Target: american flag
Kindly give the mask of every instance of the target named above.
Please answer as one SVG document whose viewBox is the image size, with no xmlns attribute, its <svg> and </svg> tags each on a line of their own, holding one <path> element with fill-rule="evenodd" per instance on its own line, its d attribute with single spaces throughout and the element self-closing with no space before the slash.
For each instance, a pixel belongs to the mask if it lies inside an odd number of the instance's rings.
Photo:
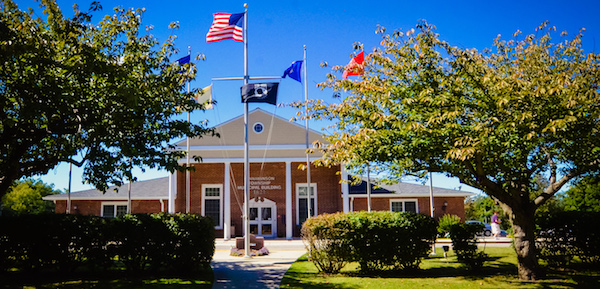
<svg viewBox="0 0 600 289">
<path fill-rule="evenodd" d="M 232 13 L 213 13 L 213 22 L 206 36 L 206 42 L 214 42 L 223 40 L 228 39 L 232 39 L 236 41 L 243 42 L 243 36 L 242 23 L 243 21 L 244 13 L 230 14 Z"/>
</svg>

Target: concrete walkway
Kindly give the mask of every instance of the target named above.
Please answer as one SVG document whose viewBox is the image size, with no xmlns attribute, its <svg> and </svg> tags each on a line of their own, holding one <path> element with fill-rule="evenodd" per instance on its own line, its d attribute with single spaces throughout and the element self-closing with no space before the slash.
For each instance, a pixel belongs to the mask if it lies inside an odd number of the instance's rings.
<svg viewBox="0 0 600 289">
<path fill-rule="evenodd" d="M 265 240 L 265 247 L 271 251 L 269 255 L 250 258 L 230 256 L 230 249 L 235 246 L 235 240 L 229 240 L 217 239 L 215 246 L 215 254 L 211 263 L 213 270 L 215 279 L 212 288 L 279 288 L 280 283 L 282 278 L 293 262 L 307 252 L 301 240 Z"/>
<path fill-rule="evenodd" d="M 294 261 L 307 252 L 303 243 L 300 239 L 288 240 L 281 239 L 273 240 L 265 240 L 265 247 L 271 251 L 269 255 L 250 258 L 230 256 L 230 249 L 235 247 L 235 240 L 229 240 L 217 239 L 215 245 L 215 254 L 211 263 L 215 278 L 212 289 L 249 288 L 279 288 L 281 280 L 284 275 Z M 479 246 L 502 247 L 510 246 L 512 243 L 512 239 L 503 237 L 497 239 L 489 237 L 479 239 Z M 451 245 L 451 239 L 438 239 L 435 246 L 440 247 L 444 245 Z"/>
</svg>

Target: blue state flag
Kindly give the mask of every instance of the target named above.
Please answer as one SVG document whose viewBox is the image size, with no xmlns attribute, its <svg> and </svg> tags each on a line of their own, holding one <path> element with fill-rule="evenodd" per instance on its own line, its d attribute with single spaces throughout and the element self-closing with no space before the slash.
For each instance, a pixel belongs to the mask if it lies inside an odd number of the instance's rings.
<svg viewBox="0 0 600 289">
<path fill-rule="evenodd" d="M 283 75 L 282 78 L 284 78 L 287 76 L 301 83 L 302 83 L 301 76 L 301 72 L 303 60 L 299 60 L 294 62 L 293 62 L 290 67 L 285 70 Z"/>
<path fill-rule="evenodd" d="M 185 64 L 190 62 L 190 56 L 189 54 L 177 60 L 178 64 L 181 65 Z"/>
</svg>

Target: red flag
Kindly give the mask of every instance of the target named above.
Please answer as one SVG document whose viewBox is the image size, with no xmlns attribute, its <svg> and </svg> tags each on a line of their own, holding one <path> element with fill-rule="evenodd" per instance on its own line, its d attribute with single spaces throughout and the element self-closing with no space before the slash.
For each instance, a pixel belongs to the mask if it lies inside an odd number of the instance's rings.
<svg viewBox="0 0 600 289">
<path fill-rule="evenodd" d="M 243 42 L 243 34 L 242 25 L 243 21 L 244 13 L 231 14 L 229 13 L 214 13 L 213 16 L 213 22 L 206 36 L 206 42 L 214 42 L 227 39 L 232 39 L 236 41 Z"/>
<path fill-rule="evenodd" d="M 362 75 L 364 72 L 364 51 L 361 51 L 360 53 L 353 58 L 345 68 L 344 72 L 343 73 L 343 77 L 345 80 L 349 76 Z"/>
</svg>

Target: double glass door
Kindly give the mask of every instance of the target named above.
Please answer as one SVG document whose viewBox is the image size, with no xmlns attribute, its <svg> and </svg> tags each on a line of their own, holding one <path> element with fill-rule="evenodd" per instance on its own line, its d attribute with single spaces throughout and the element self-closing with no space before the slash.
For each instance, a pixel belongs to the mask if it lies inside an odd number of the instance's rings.
<svg viewBox="0 0 600 289">
<path fill-rule="evenodd" d="M 275 203 L 267 199 L 263 200 L 265 201 L 260 202 L 250 201 L 249 212 L 250 233 L 259 236 L 268 237 L 272 237 L 276 236 L 276 207 Z"/>
</svg>

